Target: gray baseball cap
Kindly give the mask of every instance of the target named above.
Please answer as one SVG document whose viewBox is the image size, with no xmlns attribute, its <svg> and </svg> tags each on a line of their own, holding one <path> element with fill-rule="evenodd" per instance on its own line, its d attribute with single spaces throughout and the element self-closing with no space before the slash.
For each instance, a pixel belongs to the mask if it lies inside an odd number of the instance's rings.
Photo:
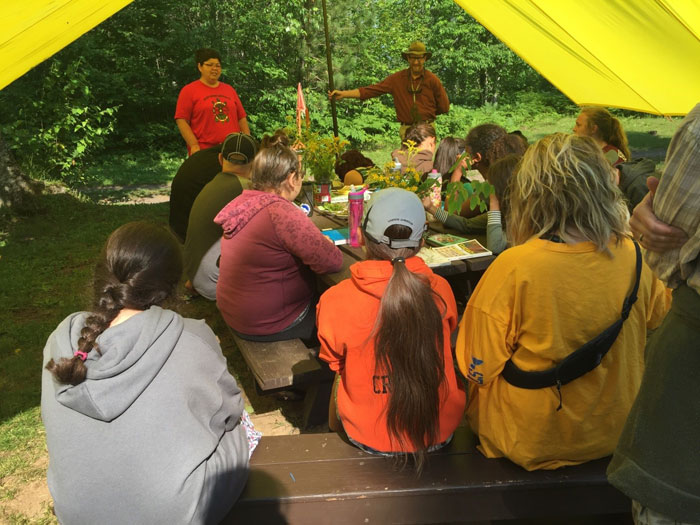
<svg viewBox="0 0 700 525">
<path fill-rule="evenodd" d="M 374 242 L 385 244 L 392 248 L 412 248 L 420 246 L 422 236 L 427 227 L 425 211 L 420 199 L 412 192 L 399 188 L 385 188 L 373 194 L 365 209 L 363 223 L 363 229 L 367 237 Z M 384 234 L 387 228 L 396 224 L 406 226 L 410 228 L 412 232 L 408 239 L 391 239 Z"/>
</svg>

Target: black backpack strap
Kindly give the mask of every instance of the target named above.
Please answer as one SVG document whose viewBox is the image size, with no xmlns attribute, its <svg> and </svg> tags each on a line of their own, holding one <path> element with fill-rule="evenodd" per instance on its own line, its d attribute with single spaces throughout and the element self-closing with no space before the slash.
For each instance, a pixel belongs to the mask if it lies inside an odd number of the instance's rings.
<svg viewBox="0 0 700 525">
<path fill-rule="evenodd" d="M 625 300 L 623 304 L 622 317 L 623 322 L 628 317 L 632 307 L 636 301 L 640 280 L 642 265 L 642 258 L 640 246 L 637 242 L 633 240 L 636 253 L 636 275 L 635 284 L 631 293 Z"/>
<path fill-rule="evenodd" d="M 635 282 L 632 292 L 624 299 L 621 317 L 594 338 L 570 354 L 553 368 L 541 371 L 523 371 L 513 363 L 512 358 L 505 364 L 502 375 L 507 382 L 517 387 L 527 389 L 536 389 L 557 386 L 559 392 L 561 409 L 561 386 L 566 384 L 596 368 L 613 345 L 618 336 L 624 322 L 628 317 L 632 307 L 636 301 L 640 280 L 642 264 L 641 250 L 637 242 L 633 240 L 636 253 L 636 273 Z"/>
</svg>

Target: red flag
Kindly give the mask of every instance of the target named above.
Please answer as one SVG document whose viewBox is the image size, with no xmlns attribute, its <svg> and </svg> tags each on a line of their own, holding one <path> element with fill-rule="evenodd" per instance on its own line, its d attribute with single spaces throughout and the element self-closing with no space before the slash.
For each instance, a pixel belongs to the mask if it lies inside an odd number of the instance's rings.
<svg viewBox="0 0 700 525">
<path fill-rule="evenodd" d="M 306 112 L 307 110 L 306 104 L 304 98 L 301 83 L 298 83 L 297 94 L 297 111 L 300 112 Z"/>
<path fill-rule="evenodd" d="M 304 113 L 305 117 L 306 124 L 307 130 L 310 126 L 310 119 L 308 109 L 305 102 L 303 93 L 301 83 L 298 83 L 297 94 L 297 124 L 299 135 L 301 135 L 301 114 Z"/>
</svg>

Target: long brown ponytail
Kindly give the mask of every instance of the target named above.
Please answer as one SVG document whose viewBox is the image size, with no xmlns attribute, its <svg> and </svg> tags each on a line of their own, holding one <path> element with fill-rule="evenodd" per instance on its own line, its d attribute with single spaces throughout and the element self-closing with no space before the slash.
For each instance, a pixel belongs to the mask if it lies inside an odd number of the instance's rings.
<svg viewBox="0 0 700 525">
<path fill-rule="evenodd" d="M 440 387 L 445 379 L 443 347 L 444 343 L 442 319 L 445 311 L 444 301 L 433 291 L 427 278 L 407 270 L 404 259 L 415 255 L 419 248 L 407 248 L 393 249 L 388 246 L 367 240 L 366 246 L 369 259 L 392 260 L 393 272 L 381 300 L 375 332 L 375 367 L 378 373 L 389 377 L 389 399 L 386 417 L 388 435 L 400 445 L 406 445 L 406 438 L 416 451 L 414 455 L 418 472 L 422 469 L 428 448 L 437 443 L 439 428 Z M 402 225 L 392 225 L 383 233 L 391 239 L 408 239 L 411 234 L 410 228 Z M 436 298 L 443 304 L 443 312 L 437 307 Z"/>
<path fill-rule="evenodd" d="M 628 161 L 631 159 L 631 155 L 628 144 L 628 140 L 620 121 L 604 108 L 592 107 L 583 108 L 581 112 L 587 115 L 589 128 L 594 124 L 598 127 L 598 135 L 600 139 L 620 150 Z"/>
<path fill-rule="evenodd" d="M 122 226 L 112 233 L 106 243 L 95 269 L 93 306 L 82 330 L 75 355 L 71 358 L 62 358 L 57 364 L 52 358 L 46 367 L 60 383 L 76 385 L 85 381 L 87 368 L 84 362 L 91 350 L 101 353 L 95 339 L 105 331 L 123 308 L 142 310 L 160 304 L 173 294 L 182 272 L 182 262 L 180 246 L 176 239 L 163 228 L 146 222 L 133 222 Z"/>
</svg>

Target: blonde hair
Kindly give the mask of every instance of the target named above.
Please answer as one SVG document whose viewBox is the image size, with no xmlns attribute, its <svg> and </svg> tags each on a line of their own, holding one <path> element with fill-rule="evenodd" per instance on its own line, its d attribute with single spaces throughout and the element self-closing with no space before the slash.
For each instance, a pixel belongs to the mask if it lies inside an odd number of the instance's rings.
<svg viewBox="0 0 700 525">
<path fill-rule="evenodd" d="M 508 236 L 513 245 L 521 244 L 534 236 L 539 237 L 554 233 L 566 242 L 577 242 L 582 237 L 596 245 L 598 250 L 610 254 L 607 246 L 612 235 L 619 244 L 628 233 L 629 212 L 615 181 L 613 169 L 604 157 L 600 148 L 592 138 L 558 133 L 542 138 L 527 150 L 516 174 L 512 177 L 509 187 L 509 219 L 507 224 Z"/>
<path fill-rule="evenodd" d="M 581 112 L 588 118 L 587 124 L 590 130 L 594 124 L 598 129 L 596 136 L 621 151 L 627 160 L 631 160 L 631 154 L 628 145 L 628 139 L 621 124 L 617 118 L 613 117 L 611 113 L 604 108 L 596 107 L 584 107 Z"/>
</svg>

